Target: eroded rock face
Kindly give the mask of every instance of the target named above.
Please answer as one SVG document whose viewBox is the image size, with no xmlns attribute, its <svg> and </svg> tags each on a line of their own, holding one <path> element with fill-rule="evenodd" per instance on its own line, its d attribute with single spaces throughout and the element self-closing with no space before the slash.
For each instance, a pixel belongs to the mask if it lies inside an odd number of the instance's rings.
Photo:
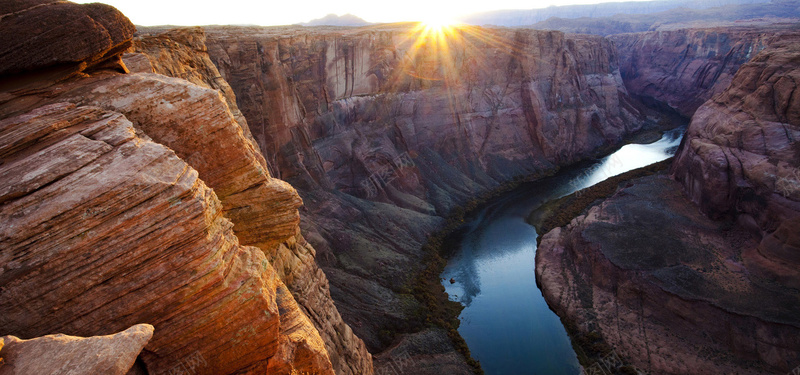
<svg viewBox="0 0 800 375">
<path fill-rule="evenodd" d="M 223 203 L 225 215 L 237 224 L 236 234 L 244 243 L 274 250 L 279 244 L 296 235 L 299 216 L 297 208 L 303 203 L 294 189 L 285 182 L 271 178 L 266 170 L 264 158 L 244 136 L 240 126 L 229 111 L 219 92 L 191 84 L 185 81 L 155 74 L 127 74 L 99 73 L 90 78 L 68 82 L 48 90 L 40 90 L 0 104 L 0 109 L 12 113 L 56 101 L 68 101 L 80 104 L 98 106 L 123 113 L 135 126 L 157 142 L 168 146 L 200 173 L 204 181 L 210 185 Z"/>
<path fill-rule="evenodd" d="M 227 143 L 234 145 L 233 150 L 247 151 L 240 158 L 251 160 L 241 166 L 231 165 L 231 155 L 221 155 L 217 146 L 194 147 L 182 141 L 176 146 L 190 159 L 197 159 L 189 152 L 201 152 L 204 159 L 224 163 L 209 168 L 213 171 L 227 168 L 227 176 L 254 172 L 265 184 L 254 187 L 248 187 L 249 182 L 238 189 L 244 191 L 220 199 L 234 207 L 227 215 L 235 224 L 235 230 L 242 243 L 257 246 L 265 252 L 281 278 L 301 305 L 324 339 L 336 372 L 340 374 L 368 374 L 372 372 L 371 357 L 363 343 L 342 320 L 330 296 L 328 280 L 315 261 L 315 251 L 299 232 L 297 207 L 300 199 L 291 187 L 279 180 L 270 178 L 261 153 L 248 151 L 258 147 L 253 140 L 250 146 L 243 145 L 239 136 L 234 136 L 235 140 Z M 205 53 L 205 36 L 201 28 L 171 30 L 163 34 L 140 36 L 135 42 L 135 49 L 142 52 L 126 55 L 126 60 L 139 56 L 147 60 L 140 65 L 150 67 L 162 74 L 187 78 L 203 86 L 220 90 L 228 103 L 235 103 L 235 97 Z M 237 117 L 238 109 L 233 109 L 234 119 L 242 129 L 247 129 L 247 124 L 241 114 Z M 156 138 L 171 145 L 175 137 L 159 133 Z M 216 137 L 207 140 L 217 143 L 222 139 L 218 131 Z M 93 96 L 86 94 L 70 94 L 83 99 Z M 170 106 L 165 106 L 164 112 L 175 110 Z M 98 101 L 104 102 L 108 97 L 104 94 Z M 196 113 L 202 109 L 191 109 L 188 113 Z M 259 165 L 253 165 L 253 158 L 258 159 Z M 156 134 L 158 130 L 149 130 L 148 134 Z M 138 108 L 135 103 L 125 108 Z M 127 96 L 121 92 L 120 98 Z M 216 184 L 215 189 L 222 187 Z"/>
<path fill-rule="evenodd" d="M 246 137 L 252 141 L 257 150 L 258 146 L 252 138 L 249 127 L 236 102 L 236 98 L 231 87 L 221 75 L 209 57 L 205 43 L 206 38 L 204 30 L 198 26 L 194 28 L 172 29 L 158 33 L 156 28 L 146 28 L 138 31 L 139 35 L 133 39 L 133 45 L 131 51 L 123 56 L 123 60 L 130 71 L 140 73 L 158 73 L 166 76 L 184 79 L 200 86 L 214 89 L 220 91 L 234 117 L 241 127 Z"/>
<path fill-rule="evenodd" d="M 688 118 L 706 101 L 727 88 L 739 67 L 767 47 L 776 36 L 791 32 L 797 28 L 797 24 L 789 26 L 734 27 L 699 29 L 686 29 L 615 35 L 609 36 L 620 52 L 620 68 L 621 74 L 630 93 L 654 99 L 667 104 Z"/>
<path fill-rule="evenodd" d="M 784 35 L 741 68 L 728 89 L 699 108 L 687 132 L 686 139 L 673 167 L 673 172 L 677 180 L 681 182 L 692 200 L 709 216 L 734 218 L 764 236 L 762 243 L 748 258 L 765 271 L 772 270 L 779 278 L 800 286 L 799 260 L 800 246 L 795 235 L 800 229 L 798 222 L 800 215 L 800 97 L 796 94 L 800 80 L 800 34 Z"/>
<path fill-rule="evenodd" d="M 575 219 L 568 226 L 550 231 L 542 239 L 536 254 L 536 273 L 544 295 L 551 307 L 581 335 L 600 337 L 629 365 L 654 374 L 702 374 L 719 373 L 780 374 L 790 372 L 800 360 L 800 295 L 792 285 L 775 283 L 773 279 L 754 271 L 746 255 L 759 245 L 760 237 L 743 228 L 711 220 L 700 213 L 684 193 L 681 185 L 664 174 L 634 180 L 614 195 Z"/>
<path fill-rule="evenodd" d="M 597 334 L 628 362 L 651 373 L 685 374 L 726 373 L 788 373 L 800 363 L 799 317 L 800 305 L 800 242 L 800 210 L 796 175 L 800 174 L 800 104 L 795 94 L 800 77 L 800 34 L 792 33 L 774 37 L 769 46 L 740 68 L 725 91 L 705 103 L 695 112 L 671 171 L 677 182 L 664 175 L 635 180 L 564 228 L 555 229 L 544 236 L 537 251 L 537 276 L 549 305 L 582 335 Z"/>
<path fill-rule="evenodd" d="M 14 336 L 6 336 L 0 339 L 5 345 L 0 347 L 0 356 L 4 361 L 0 368 L 0 374 L 9 375 L 39 374 L 43 375 L 54 374 L 73 375 L 96 374 L 125 375 L 133 365 L 139 353 L 153 335 L 153 326 L 146 324 L 139 324 L 112 335 L 83 338 L 59 334 L 49 335 L 28 340 L 22 340 Z"/>
<path fill-rule="evenodd" d="M 276 176 L 306 185 L 328 187 L 363 197 L 365 193 L 359 182 L 370 175 L 363 170 L 380 166 L 381 156 L 390 157 L 403 152 L 431 150 L 446 161 L 465 164 L 454 167 L 466 177 L 481 183 L 480 178 L 463 172 L 470 165 L 487 178 L 503 179 L 522 172 L 497 167 L 524 159 L 531 162 L 531 154 L 544 155 L 547 161 L 534 162 L 529 171 L 569 161 L 642 125 L 636 110 L 626 107 L 627 96 L 616 71 L 616 52 L 601 38 L 578 36 L 568 38 L 559 32 L 513 31 L 485 29 L 463 29 L 437 41 L 435 34 L 421 30 L 401 29 L 333 31 L 300 29 L 224 27 L 207 29 L 209 54 L 236 92 L 242 109 Z M 456 150 L 465 155 L 458 161 Z"/>
<path fill-rule="evenodd" d="M 0 42 L 0 83 L 0 89 L 4 90 L 28 86 L 38 81 L 48 82 L 61 80 L 85 70 L 101 65 L 114 66 L 124 70 L 119 57 L 120 53 L 130 46 L 130 40 L 135 30 L 133 24 L 121 13 L 113 7 L 101 3 L 85 4 L 77 4 L 65 1 L 27 0 L 4 1 L 0 8 L 0 33 L 6 36 Z"/>
<path fill-rule="evenodd" d="M 378 332 L 413 332 L 418 302 L 402 291 L 422 265 L 421 246 L 450 210 L 487 190 L 517 177 L 552 169 L 587 157 L 600 148 L 614 144 L 645 122 L 639 111 L 632 106 L 617 70 L 615 49 L 602 38 L 527 30 L 462 29 L 440 40 L 433 33 L 408 28 L 326 29 L 206 27 L 209 55 L 236 93 L 237 100 L 267 160 L 271 173 L 292 183 L 304 198 L 302 230 L 319 254 L 317 258 L 331 282 L 331 292 L 346 320 L 374 351 L 382 350 L 388 344 Z"/>
<path fill-rule="evenodd" d="M 122 113 L 58 102 L 0 121 L 2 167 L 8 179 L 3 180 L 0 239 L 2 261 L 0 310 L 5 331 L 21 337 L 33 337 L 53 332 L 90 336 L 100 329 L 117 330 L 144 321 L 157 328 L 142 357 L 149 371 L 157 373 L 192 364 L 196 373 L 216 374 L 243 371 L 307 372 L 334 373 L 322 340 L 260 249 L 240 245 L 215 193 L 200 180 L 197 172 L 166 147 L 136 135 L 133 125 Z M 216 348 L 210 343 L 225 343 Z"/>
<path fill-rule="evenodd" d="M 206 87 L 156 74 L 121 74 L 112 72 L 113 65 L 99 64 L 80 77 L 58 83 L 36 76 L 48 68 L 30 65 L 35 84 L 0 93 L 3 174 L 2 201 L 2 292 L 1 320 L 10 333 L 25 337 L 54 332 L 90 335 L 135 321 L 153 323 L 158 331 L 141 356 L 150 374 L 176 370 L 215 374 L 246 372 L 333 374 L 332 357 L 341 373 L 372 373 L 371 358 L 361 342 L 341 320 L 328 293 L 327 279 L 314 265 L 314 251 L 299 234 L 297 207 L 303 203 L 290 185 L 270 177 L 265 161 L 254 142 L 247 140 L 245 120 L 225 103 L 236 103 L 218 76 L 196 79 L 213 73 L 213 66 L 196 47 L 203 44 L 190 32 L 182 36 L 182 46 L 154 63 L 141 53 L 128 60 L 140 71 L 166 70 L 187 65 L 187 77 Z M 25 1 L 6 4 L 26 11 L 14 15 L 29 15 Z M 109 59 L 117 61 L 125 48 L 109 50 Z M 129 34 L 120 46 L 131 45 Z"/>
</svg>

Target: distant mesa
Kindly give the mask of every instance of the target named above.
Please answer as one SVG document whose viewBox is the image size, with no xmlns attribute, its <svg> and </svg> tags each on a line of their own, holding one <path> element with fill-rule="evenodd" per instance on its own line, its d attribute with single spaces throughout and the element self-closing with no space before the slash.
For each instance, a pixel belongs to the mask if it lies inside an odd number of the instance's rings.
<svg viewBox="0 0 800 375">
<path fill-rule="evenodd" d="M 361 18 L 354 15 L 348 13 L 340 16 L 335 14 L 329 14 L 324 17 L 312 20 L 306 23 L 300 24 L 304 26 L 365 26 L 373 24 L 368 22 Z"/>
</svg>

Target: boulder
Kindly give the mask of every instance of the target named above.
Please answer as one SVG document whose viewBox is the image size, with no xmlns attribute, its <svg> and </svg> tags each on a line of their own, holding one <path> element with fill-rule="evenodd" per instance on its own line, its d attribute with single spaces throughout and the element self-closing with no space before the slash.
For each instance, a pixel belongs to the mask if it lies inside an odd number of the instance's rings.
<svg viewBox="0 0 800 375">
<path fill-rule="evenodd" d="M 23 340 L 13 336 L 6 336 L 0 339 L 0 343 L 5 342 L 5 346 L 0 346 L 0 355 L 5 361 L 0 367 L 0 375 L 77 375 L 94 374 L 125 375 L 133 365 L 138 355 L 153 335 L 154 327 L 148 324 L 137 324 L 124 331 L 110 335 L 89 337 L 85 338 L 60 334 L 48 335 L 27 340 Z"/>
<path fill-rule="evenodd" d="M 135 27 L 121 12 L 111 6 L 99 3 L 77 4 L 65 1 L 16 0 L 0 3 L 0 34 L 5 35 L 0 42 L 0 91 L 43 85 L 67 78 L 87 69 L 104 66 L 125 70 L 119 56 L 130 46 Z"/>
</svg>

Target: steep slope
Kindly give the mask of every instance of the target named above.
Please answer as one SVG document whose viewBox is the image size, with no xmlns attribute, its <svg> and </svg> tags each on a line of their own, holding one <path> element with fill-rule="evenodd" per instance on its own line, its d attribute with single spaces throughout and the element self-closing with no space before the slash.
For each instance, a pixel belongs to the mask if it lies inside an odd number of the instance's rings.
<svg viewBox="0 0 800 375">
<path fill-rule="evenodd" d="M 237 235 L 244 244 L 258 246 L 265 252 L 283 280 L 301 304 L 324 339 L 337 373 L 341 374 L 356 373 L 367 373 L 371 371 L 370 357 L 360 339 L 354 336 L 350 328 L 342 320 L 330 296 L 327 278 L 314 261 L 315 251 L 299 233 L 298 222 L 293 220 L 288 228 L 289 240 L 276 246 L 272 243 L 263 243 L 264 239 L 269 237 L 270 233 L 260 233 L 254 224 L 261 223 L 273 228 L 280 228 L 281 224 L 264 220 L 264 213 L 273 213 L 289 206 L 293 215 L 297 214 L 295 203 L 284 204 L 285 198 L 269 199 L 270 207 L 246 206 L 250 200 L 237 198 L 234 202 L 237 211 L 247 212 L 243 216 L 232 218 L 236 226 Z M 203 86 L 220 90 L 228 103 L 235 102 L 235 97 L 227 84 L 220 76 L 216 68 L 205 53 L 205 33 L 199 28 L 172 30 L 156 36 L 142 36 L 134 40 L 134 50 L 140 52 L 124 55 L 126 61 L 139 56 L 144 57 L 144 66 L 164 75 L 186 77 Z M 230 163 L 230 156 L 209 155 L 211 159 Z M 241 128 L 249 128 L 240 113 L 235 110 L 240 116 L 235 117 Z M 292 200 L 297 199 L 292 189 Z M 274 183 L 280 180 L 268 179 Z"/>
<path fill-rule="evenodd" d="M 733 76 L 741 65 L 763 50 L 774 38 L 797 29 L 797 24 L 785 24 L 761 27 L 727 27 L 671 30 L 642 33 L 613 35 L 609 37 L 621 52 L 620 57 L 620 70 L 626 86 L 631 94 L 653 99 L 667 104 L 689 118 L 699 106 L 728 87 Z"/>
<path fill-rule="evenodd" d="M 243 132 L 248 139 L 252 139 L 247 122 L 238 107 L 235 95 L 231 87 L 220 75 L 216 67 L 209 58 L 205 44 L 205 34 L 201 27 L 167 30 L 161 35 L 150 37 L 136 36 L 132 42 L 132 48 L 122 56 L 125 65 L 131 72 L 142 73 L 156 73 L 171 77 L 180 78 L 201 86 L 217 90 L 222 94 L 237 123 L 241 126 Z"/>
<path fill-rule="evenodd" d="M 555 229 L 543 236 L 537 254 L 536 273 L 547 301 L 585 343 L 600 339 L 608 346 L 599 354 L 622 359 L 615 364 L 628 364 L 652 373 L 681 374 L 732 373 L 760 374 L 788 373 L 800 364 L 800 286 L 798 233 L 800 220 L 797 173 L 800 127 L 796 89 L 800 67 L 800 34 L 794 33 L 775 38 L 768 47 L 739 69 L 728 88 L 697 109 L 672 168 L 676 182 L 665 174 L 630 181 L 612 197 L 596 205 L 564 227 Z"/>
<path fill-rule="evenodd" d="M 75 63 L 84 74 L 63 73 L 55 79 L 33 81 L 37 89 L 19 86 L 0 94 L 4 175 L 12 177 L 3 181 L 2 224 L 2 318 L 8 333 L 26 337 L 56 332 L 93 336 L 97 331 L 147 321 L 157 328 L 142 357 L 151 373 L 203 360 L 196 373 L 222 374 L 245 371 L 333 373 L 372 373 L 371 359 L 361 342 L 341 320 L 327 292 L 327 281 L 314 264 L 314 251 L 299 234 L 297 207 L 302 203 L 291 185 L 270 177 L 264 159 L 218 91 L 155 74 L 119 74 L 128 70 L 120 60 L 121 48 L 107 58 L 116 64 L 91 67 L 85 63 L 107 53 L 101 47 Z M 28 2 L 30 7 L 6 13 L 0 20 L 4 35 L 18 35 L 16 28 L 35 27 L 36 18 L 26 19 L 29 9 L 37 14 L 50 9 L 52 18 L 77 16 L 63 9 L 66 3 Z M 55 45 L 37 45 L 34 37 L 29 48 L 55 48 L 55 53 L 64 52 Z M 33 65 L 23 75 L 37 78 L 41 67 Z M 124 17 L 112 8 L 111 25 Z M 67 31 L 59 45 L 69 45 Z M 130 31 L 122 45 L 130 45 Z M 294 296 L 302 299 L 304 306 L 298 305 Z"/>
<path fill-rule="evenodd" d="M 615 48 L 603 38 L 526 30 L 464 28 L 442 33 L 408 24 L 364 29 L 206 27 L 208 52 L 223 77 L 231 84 L 254 137 L 264 152 L 271 174 L 289 181 L 303 195 L 305 206 L 301 214 L 303 232 L 318 252 L 317 260 L 331 281 L 331 293 L 345 319 L 373 351 L 381 351 L 393 342 L 395 332 L 418 332 L 422 327 L 419 302 L 412 298 L 408 287 L 415 274 L 424 267 L 422 247 L 428 233 L 438 228 L 451 210 L 486 191 L 518 178 L 544 172 L 589 157 L 599 150 L 619 143 L 625 135 L 649 122 L 629 98 L 619 76 Z"/>
<path fill-rule="evenodd" d="M 54 332 L 88 335 L 117 331 L 134 324 L 148 322 L 157 328 L 142 356 L 150 371 L 164 371 L 179 364 L 182 359 L 199 352 L 207 364 L 199 373 L 230 373 L 249 368 L 302 369 L 333 373 L 321 339 L 297 306 L 263 254 L 257 248 L 240 246 L 232 230 L 232 224 L 221 215 L 221 205 L 215 194 L 198 177 L 198 173 L 167 148 L 136 136 L 132 125 L 123 115 L 95 108 L 57 102 L 2 121 L 4 175 L 12 177 L 3 181 L 1 244 L 4 268 L 0 303 L 4 330 L 17 336 L 34 337 Z M 214 341 L 231 349 L 209 347 Z M 277 354 L 296 351 L 298 358 Z"/>
<path fill-rule="evenodd" d="M 685 143 L 673 166 L 673 174 L 684 186 L 690 198 L 711 218 L 731 218 L 762 235 L 762 241 L 758 247 L 745 254 L 745 260 L 751 265 L 762 268 L 796 288 L 800 287 L 800 254 L 796 234 L 800 229 L 800 119 L 800 97 L 797 93 L 800 80 L 800 34 L 796 33 L 777 39 L 772 46 L 741 67 L 730 87 L 722 94 L 707 102 L 697 111 L 687 132 Z"/>
</svg>

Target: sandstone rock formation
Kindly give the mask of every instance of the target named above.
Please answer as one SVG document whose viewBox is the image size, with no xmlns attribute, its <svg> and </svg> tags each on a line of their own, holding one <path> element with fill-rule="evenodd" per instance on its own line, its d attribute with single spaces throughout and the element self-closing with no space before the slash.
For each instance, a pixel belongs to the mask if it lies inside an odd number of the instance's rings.
<svg viewBox="0 0 800 375">
<path fill-rule="evenodd" d="M 800 288 L 800 244 L 796 235 L 800 230 L 800 127 L 800 98 L 797 94 L 800 80 L 800 34 L 796 33 L 777 38 L 770 47 L 741 67 L 730 87 L 722 94 L 707 102 L 697 111 L 687 132 L 685 143 L 672 168 L 676 178 L 682 182 L 690 198 L 708 215 L 715 218 L 726 217 L 735 219 L 763 236 L 761 245 L 745 254 L 745 260 L 755 267 L 790 285 Z"/>
<path fill-rule="evenodd" d="M 683 191 L 681 185 L 663 174 L 635 180 L 622 188 L 613 196 L 572 221 L 568 226 L 550 231 L 542 239 L 536 254 L 536 274 L 545 297 L 553 310 L 567 322 L 577 336 L 601 337 L 625 364 L 653 374 L 708 374 L 712 373 L 785 374 L 795 368 L 800 357 L 800 295 L 794 287 L 753 272 L 746 255 L 759 245 L 759 236 L 739 227 L 711 220 L 701 214 Z"/>
<path fill-rule="evenodd" d="M 141 356 L 151 374 L 190 366 L 195 373 L 221 374 L 243 372 L 372 373 L 371 358 L 361 342 L 340 319 L 327 290 L 327 280 L 314 263 L 314 251 L 299 234 L 297 206 L 303 204 L 292 187 L 270 176 L 258 147 L 245 136 L 246 124 L 240 123 L 219 91 L 156 74 L 120 74 L 100 65 L 86 75 L 54 84 L 40 80 L 36 89 L 21 87 L 0 94 L 1 167 L 8 178 L 2 182 L 0 245 L 3 268 L 0 274 L 0 315 L 7 333 L 28 337 L 54 332 L 93 336 L 98 331 L 146 321 L 156 327 L 156 333 Z M 116 50 L 112 57 L 118 60 L 122 50 Z M 16 29 L 2 31 L 10 36 Z"/>
<path fill-rule="evenodd" d="M 267 254 L 282 280 L 302 306 L 324 339 L 337 373 L 344 374 L 354 373 L 361 374 L 371 372 L 370 356 L 362 342 L 342 320 L 330 296 L 327 278 L 315 262 L 315 251 L 299 233 L 297 207 L 299 198 L 291 187 L 279 180 L 270 178 L 260 152 L 250 153 L 260 162 L 256 171 L 267 184 L 259 190 L 245 185 L 244 193 L 229 199 L 221 197 L 222 202 L 229 202 L 236 207 L 228 215 L 234 223 L 237 235 L 244 244 L 258 246 Z M 203 86 L 220 90 L 228 103 L 235 103 L 235 97 L 205 53 L 205 35 L 201 28 L 171 30 L 162 34 L 141 36 L 135 40 L 135 49 L 148 60 L 145 65 L 164 75 L 185 77 Z M 241 168 L 231 164 L 231 157 L 206 152 L 208 160 L 222 162 L 226 166 L 218 165 L 211 170 L 230 168 L 228 176 L 240 172 Z M 235 118 L 241 128 L 248 129 L 247 124 L 237 109 Z M 237 140 L 226 143 L 234 145 L 233 150 L 252 148 Z M 189 155 L 190 151 L 182 141 L 173 146 Z M 173 137 L 158 135 L 158 139 L 171 146 Z M 285 231 L 276 241 L 266 242 L 279 230 Z M 287 221 L 283 223 L 268 219 L 286 215 Z M 89 94 L 73 94 L 83 100 L 93 95 Z M 218 142 L 220 137 L 216 136 L 209 141 Z M 100 101 L 106 101 L 108 94 L 104 94 Z M 169 107 L 164 107 L 165 112 L 173 110 Z M 140 108 L 136 103 L 129 108 Z M 197 113 L 196 109 L 186 113 Z"/>
<path fill-rule="evenodd" d="M 590 156 L 597 150 L 620 142 L 623 136 L 642 127 L 646 121 L 630 100 L 618 74 L 615 48 L 607 41 L 599 37 L 569 36 L 556 32 L 463 28 L 446 35 L 402 25 L 363 29 L 206 27 L 208 53 L 235 92 L 240 107 L 267 160 L 272 175 L 289 181 L 304 198 L 302 230 L 318 252 L 318 260 L 331 282 L 331 292 L 345 319 L 374 352 L 385 349 L 389 343 L 379 332 L 413 332 L 420 329 L 416 316 L 419 305 L 407 292 L 408 281 L 423 267 L 420 249 L 428 234 L 439 226 L 450 210 L 487 190 L 518 177 L 549 170 Z"/>
<path fill-rule="evenodd" d="M 113 7 L 98 3 L 81 5 L 63 1 L 37 0 L 15 0 L 4 2 L 0 7 L 0 30 L 13 31 L 13 35 L 7 32 L 0 42 L 0 90 L 16 89 L 34 84 L 42 84 L 67 78 L 85 70 L 100 66 L 111 66 L 124 70 L 124 65 L 120 64 L 120 53 L 130 46 L 130 40 L 135 30 L 133 24 L 123 15 Z"/>
<path fill-rule="evenodd" d="M 797 29 L 796 24 L 756 27 L 727 27 L 671 30 L 629 34 L 612 35 L 608 38 L 613 40 L 620 52 L 620 72 L 630 93 L 668 104 L 686 117 L 690 117 L 699 106 L 727 88 L 739 67 L 768 46 L 773 38 Z"/>
<path fill-rule="evenodd" d="M 671 170 L 677 182 L 664 175 L 635 180 L 564 228 L 555 229 L 544 236 L 537 252 L 537 275 L 547 302 L 581 335 L 598 335 L 629 363 L 652 373 L 680 374 L 693 373 L 788 373 L 800 363 L 800 321 L 796 312 L 800 310 L 800 245 L 796 234 L 800 232 L 799 159 L 800 141 L 800 104 L 794 94 L 800 77 L 800 34 L 794 33 L 774 37 L 769 46 L 740 68 L 725 91 L 703 104 L 695 113 Z"/>
<path fill-rule="evenodd" d="M 203 29 L 199 27 L 165 30 L 153 28 L 146 28 L 146 33 L 156 33 L 152 35 L 148 34 L 136 36 L 133 40 L 132 50 L 123 56 L 123 60 L 130 71 L 138 73 L 157 73 L 171 77 L 180 78 L 201 86 L 210 88 L 220 91 L 234 117 L 241 127 L 246 137 L 253 141 L 254 145 L 258 150 L 258 146 L 252 138 L 249 127 L 236 102 L 236 98 L 230 86 L 221 75 L 209 57 L 205 43 L 206 38 Z M 138 34 L 143 34 L 143 30 L 139 30 Z"/>
<path fill-rule="evenodd" d="M 797 187 L 800 163 L 800 97 L 795 95 L 800 74 L 800 33 L 782 37 L 769 48 L 741 67 L 730 87 L 722 94 L 707 102 L 697 111 L 687 132 L 685 144 L 677 158 L 673 169 L 677 179 L 683 183 L 692 200 L 711 216 L 744 215 L 760 229 L 771 232 L 783 221 L 800 215 L 800 191 Z"/>
<path fill-rule="evenodd" d="M 153 326 L 146 324 L 139 324 L 112 335 L 83 338 L 59 334 L 49 335 L 28 340 L 22 340 L 14 336 L 5 336 L 0 341 L 6 344 L 0 347 L 0 356 L 5 360 L 0 367 L 0 374 L 6 375 L 47 374 L 72 375 L 94 374 L 125 375 L 133 365 L 139 353 L 153 335 Z"/>
<path fill-rule="evenodd" d="M 20 337 L 36 337 L 52 331 L 92 336 L 98 329 L 117 330 L 142 321 L 156 326 L 156 333 L 141 356 L 151 371 L 163 371 L 183 364 L 183 360 L 200 356 L 205 364 L 197 373 L 229 373 L 249 368 L 301 369 L 332 372 L 322 341 L 260 250 L 240 245 L 213 191 L 198 178 L 198 173 L 167 148 L 137 136 L 132 125 L 123 115 L 92 107 L 57 102 L 0 122 L 4 175 L 13 177 L 3 181 L 0 238 L 4 268 L 0 280 L 3 286 L 0 306 L 5 331 Z M 227 348 L 208 347 L 213 342 L 225 343 Z"/>
</svg>

